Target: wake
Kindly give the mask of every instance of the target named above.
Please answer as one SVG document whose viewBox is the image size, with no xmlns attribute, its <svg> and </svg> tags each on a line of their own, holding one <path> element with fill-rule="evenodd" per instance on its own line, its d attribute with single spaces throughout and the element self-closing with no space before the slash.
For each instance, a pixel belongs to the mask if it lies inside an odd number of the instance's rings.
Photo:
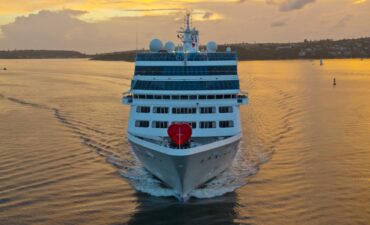
<svg viewBox="0 0 370 225">
<path fill-rule="evenodd" d="M 45 110 L 52 112 L 55 118 L 62 124 L 67 127 L 81 139 L 81 143 L 93 150 L 99 155 L 106 158 L 106 162 L 117 168 L 119 175 L 127 180 L 135 190 L 157 197 L 177 197 L 177 193 L 169 187 L 149 173 L 142 165 L 136 157 L 128 143 L 126 151 L 131 153 L 131 158 L 127 159 L 121 158 L 124 153 L 119 154 L 120 150 L 118 146 L 112 146 L 102 140 L 117 139 L 117 137 L 112 136 L 115 132 L 108 133 L 96 128 L 90 127 L 90 125 L 78 120 L 73 119 L 70 115 L 59 109 L 17 98 L 6 96 L 0 93 L 1 98 L 23 105 Z M 242 187 L 247 184 L 247 178 L 257 173 L 260 162 L 248 160 L 244 155 L 247 150 L 241 141 L 239 149 L 231 166 L 226 170 L 210 181 L 204 184 L 199 188 L 194 190 L 190 193 L 190 197 L 194 197 L 200 199 L 211 198 L 223 195 Z"/>
</svg>

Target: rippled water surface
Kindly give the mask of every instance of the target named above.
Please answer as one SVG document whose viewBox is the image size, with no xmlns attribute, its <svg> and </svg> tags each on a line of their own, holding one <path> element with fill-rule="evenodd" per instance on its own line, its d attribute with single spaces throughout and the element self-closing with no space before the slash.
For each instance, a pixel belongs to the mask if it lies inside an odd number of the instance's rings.
<svg viewBox="0 0 370 225">
<path fill-rule="evenodd" d="M 144 170 L 132 155 L 126 136 L 129 108 L 120 104 L 121 93 L 128 90 L 134 64 L 122 62 L 100 62 L 79 60 L 0 60 L 0 68 L 7 67 L 6 71 L 0 70 L 0 224 L 214 224 L 272 224 L 276 225 L 299 224 L 370 224 L 370 60 L 326 60 L 323 67 L 316 61 L 275 61 L 239 62 L 239 72 L 242 90 L 249 92 L 250 104 L 242 108 L 242 118 L 244 135 L 237 158 L 231 168 L 210 183 L 193 192 L 190 202 L 186 204 L 179 203 L 174 197 L 171 189 L 166 188 Z M 334 77 L 337 81 L 337 86 L 331 85 Z"/>
</svg>

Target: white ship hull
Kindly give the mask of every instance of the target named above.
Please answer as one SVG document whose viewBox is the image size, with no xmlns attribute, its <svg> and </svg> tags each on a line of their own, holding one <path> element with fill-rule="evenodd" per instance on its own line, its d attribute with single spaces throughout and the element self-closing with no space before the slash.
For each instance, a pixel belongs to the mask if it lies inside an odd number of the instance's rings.
<svg viewBox="0 0 370 225">
<path fill-rule="evenodd" d="M 179 149 L 167 148 L 144 140 L 129 134 L 129 139 L 132 145 L 135 154 L 142 163 L 145 168 L 156 177 L 175 190 L 179 199 L 186 201 L 189 197 L 190 192 L 216 176 L 222 172 L 230 166 L 237 152 L 241 134 L 208 144 L 188 149 Z"/>
</svg>

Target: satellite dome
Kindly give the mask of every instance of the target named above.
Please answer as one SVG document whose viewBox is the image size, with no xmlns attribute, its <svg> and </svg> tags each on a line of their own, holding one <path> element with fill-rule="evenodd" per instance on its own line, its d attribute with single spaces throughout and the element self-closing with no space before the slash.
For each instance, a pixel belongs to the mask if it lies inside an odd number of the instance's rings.
<svg viewBox="0 0 370 225">
<path fill-rule="evenodd" d="M 165 48 L 167 52 L 173 52 L 175 49 L 175 45 L 172 41 L 168 41 L 165 45 Z"/>
<path fill-rule="evenodd" d="M 226 52 L 231 52 L 231 47 L 227 47 L 226 50 Z"/>
<path fill-rule="evenodd" d="M 207 46 L 207 50 L 208 52 L 212 52 L 212 53 L 217 51 L 217 46 L 216 42 L 212 41 L 211 41 L 209 42 L 208 42 Z"/>
<path fill-rule="evenodd" d="M 157 39 L 153 39 L 150 43 L 150 46 L 149 47 L 151 52 L 158 52 L 163 49 L 163 45 L 161 41 L 162 40 Z"/>
</svg>

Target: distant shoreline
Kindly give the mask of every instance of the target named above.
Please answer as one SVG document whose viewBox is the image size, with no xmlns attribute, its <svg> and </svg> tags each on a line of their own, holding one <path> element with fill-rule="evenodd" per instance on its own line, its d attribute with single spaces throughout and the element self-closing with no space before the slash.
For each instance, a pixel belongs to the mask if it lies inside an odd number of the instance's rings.
<svg viewBox="0 0 370 225">
<path fill-rule="evenodd" d="M 237 51 L 239 61 L 270 60 L 296 60 L 339 59 L 361 59 L 370 58 L 370 37 L 365 38 L 337 40 L 325 40 L 313 41 L 305 40 L 304 42 L 294 43 L 244 43 L 224 44 L 217 47 L 221 51 L 225 51 L 227 47 L 231 47 L 232 51 Z M 24 50 L 0 51 L 0 59 L 57 59 L 80 58 L 86 58 L 91 60 L 108 61 L 119 61 L 134 62 L 137 52 L 146 51 L 143 49 L 141 50 L 136 50 L 116 52 L 97 54 L 86 54 L 76 51 L 54 50 Z M 202 46 L 203 50 L 206 47 Z"/>
<path fill-rule="evenodd" d="M 225 44 L 218 46 L 219 51 L 225 51 L 227 47 L 231 47 L 232 51 L 237 51 L 239 61 L 262 60 L 276 60 L 323 59 L 363 58 L 370 58 L 370 38 L 360 38 L 358 39 L 347 39 L 335 41 L 331 40 L 310 41 L 306 40 L 304 42 L 294 43 L 265 43 L 259 44 L 257 43 L 253 44 L 247 43 Z M 116 61 L 124 61 L 135 62 L 135 56 L 138 51 L 125 51 L 123 52 L 118 52 L 102 54 L 98 54 L 92 57 L 91 60 Z M 205 49 L 204 45 L 201 49 Z"/>
<path fill-rule="evenodd" d="M 82 53 L 77 51 L 57 50 L 13 50 L 11 51 L 0 51 L 0 59 L 51 59 L 55 59 L 60 58 L 58 59 L 73 58 L 90 58 L 91 56 Z"/>
</svg>

